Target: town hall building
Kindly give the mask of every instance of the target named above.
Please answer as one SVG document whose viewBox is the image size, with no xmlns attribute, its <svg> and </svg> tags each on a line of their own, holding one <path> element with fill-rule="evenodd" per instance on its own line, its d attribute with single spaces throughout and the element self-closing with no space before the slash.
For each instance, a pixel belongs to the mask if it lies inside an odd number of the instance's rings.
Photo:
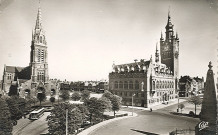
<svg viewBox="0 0 218 135">
<path fill-rule="evenodd" d="M 10 92 L 17 91 L 20 97 L 31 96 L 35 96 L 39 93 L 45 92 L 47 94 L 45 95 L 50 95 L 52 91 L 50 90 L 53 89 L 53 93 L 56 89 L 56 85 L 49 80 L 48 65 L 48 58 L 47 43 L 44 30 L 43 31 L 41 13 L 41 9 L 39 6 L 35 27 L 32 33 L 31 49 L 30 54 L 30 61 L 29 66 L 25 67 L 11 66 L 4 65 L 4 70 L 3 74 L 2 87 L 3 93 L 7 95 L 8 93 L 10 96 Z"/>
<path fill-rule="evenodd" d="M 160 44 L 159 42 L 160 47 L 156 46 L 155 58 L 151 58 L 148 60 L 141 59 L 140 61 L 136 61 L 132 63 L 129 63 L 117 65 L 113 64 L 113 71 L 109 75 L 109 91 L 117 95 L 122 97 L 122 101 L 124 105 L 132 105 L 132 98 L 135 106 L 147 107 L 151 107 L 159 104 L 166 103 L 176 98 L 178 86 L 179 66 L 179 41 L 178 34 L 174 32 L 170 14 L 168 12 L 168 19 L 167 24 L 165 28 L 166 29 L 165 36 L 165 40 L 161 31 Z"/>
</svg>

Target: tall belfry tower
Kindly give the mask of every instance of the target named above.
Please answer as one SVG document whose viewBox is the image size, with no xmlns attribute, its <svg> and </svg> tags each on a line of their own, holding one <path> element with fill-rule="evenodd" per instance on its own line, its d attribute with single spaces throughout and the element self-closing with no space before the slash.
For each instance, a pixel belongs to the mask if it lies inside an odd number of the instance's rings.
<svg viewBox="0 0 218 135">
<path fill-rule="evenodd" d="M 168 19 L 167 24 L 165 28 L 166 30 L 165 35 L 166 35 L 164 40 L 163 35 L 161 31 L 160 45 L 161 63 L 166 64 L 166 66 L 170 69 L 176 80 L 176 89 L 178 88 L 177 83 L 177 82 L 179 75 L 179 41 L 178 34 L 175 35 L 173 28 L 174 25 L 173 25 L 171 21 L 170 10 L 168 13 Z"/>
<path fill-rule="evenodd" d="M 48 63 L 47 61 L 48 57 L 47 48 L 47 44 L 45 36 L 45 33 L 42 27 L 42 24 L 41 9 L 39 5 L 38 11 L 35 28 L 33 31 L 32 36 L 31 49 L 30 56 L 30 60 L 31 74 L 32 88 L 37 86 L 37 84 L 44 84 L 44 85 L 48 84 L 49 79 L 48 70 Z"/>
</svg>

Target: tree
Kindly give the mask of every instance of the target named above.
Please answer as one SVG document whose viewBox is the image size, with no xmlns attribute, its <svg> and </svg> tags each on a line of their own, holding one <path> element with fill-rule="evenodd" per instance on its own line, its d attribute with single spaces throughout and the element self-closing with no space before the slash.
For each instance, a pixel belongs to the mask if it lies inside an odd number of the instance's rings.
<svg viewBox="0 0 218 135">
<path fill-rule="evenodd" d="M 201 105 L 202 104 L 202 100 L 201 100 L 200 96 L 193 96 L 188 99 L 188 103 L 194 104 L 195 106 L 195 116 L 196 114 L 196 109 L 197 105 Z"/>
<path fill-rule="evenodd" d="M 81 93 L 81 97 L 82 101 L 84 101 L 90 98 L 90 94 L 91 92 L 87 90 L 83 90 Z"/>
<path fill-rule="evenodd" d="M 53 103 L 55 102 L 55 97 L 52 97 L 51 96 L 50 101 L 52 104 L 53 107 Z"/>
<path fill-rule="evenodd" d="M 112 106 L 112 110 L 114 111 L 114 117 L 115 115 L 115 111 L 119 111 L 120 109 L 122 98 L 116 95 L 113 95 L 111 92 L 107 91 L 103 94 L 102 98 L 103 97 L 104 97 L 108 98 L 111 102 Z"/>
<path fill-rule="evenodd" d="M 184 104 L 179 104 L 179 106 L 177 106 L 181 109 L 181 113 L 182 113 L 182 109 L 186 107 L 185 106 Z"/>
<path fill-rule="evenodd" d="M 13 125 L 11 119 L 11 115 L 8 107 L 6 102 L 4 102 L 6 101 L 0 98 L 0 135 L 12 135 L 12 133 Z"/>
<path fill-rule="evenodd" d="M 91 98 L 86 100 L 85 99 L 84 105 L 87 106 L 88 110 L 90 114 L 90 122 L 92 122 L 92 120 L 96 121 L 96 122 L 100 121 L 98 120 L 101 119 L 105 110 L 107 109 L 109 100 L 106 100 L 98 99 L 94 97 Z"/>
<path fill-rule="evenodd" d="M 46 97 L 45 93 L 43 91 L 42 93 L 38 93 L 37 96 L 38 101 L 39 99 L 40 105 L 41 107 L 41 102 L 44 101 L 45 101 Z"/>
<path fill-rule="evenodd" d="M 69 91 L 67 90 L 61 90 L 60 93 L 61 95 L 60 96 L 64 101 L 64 103 L 67 99 L 68 101 L 70 97 Z"/>
<path fill-rule="evenodd" d="M 71 97 L 73 99 L 71 100 L 77 101 L 81 99 L 81 96 L 79 92 L 74 92 Z"/>
<path fill-rule="evenodd" d="M 51 112 L 51 116 L 50 114 L 47 118 L 48 119 L 49 133 L 53 135 L 62 135 L 66 134 L 66 110 L 69 110 L 67 111 L 68 119 L 68 133 L 70 134 L 74 134 L 77 129 L 81 126 L 82 122 L 82 116 L 80 112 L 80 110 L 76 105 L 72 104 L 64 103 L 60 103 L 62 104 L 56 104 L 55 103 L 54 108 Z"/>
<path fill-rule="evenodd" d="M 106 90 L 102 96 L 103 97 L 105 97 L 109 99 L 114 96 L 113 95 L 111 92 L 110 92 Z"/>
<path fill-rule="evenodd" d="M 37 102 L 38 101 L 36 97 L 31 97 L 33 98 L 30 98 L 29 102 L 31 103 L 29 104 L 34 104 L 34 107 Z"/>
<path fill-rule="evenodd" d="M 14 124 L 16 124 L 18 119 L 22 118 L 23 114 L 23 112 L 19 106 L 19 98 L 17 97 L 12 96 L 12 97 L 6 99 L 7 104 L 9 108 L 11 119 L 12 120 Z"/>
<path fill-rule="evenodd" d="M 114 117 L 115 115 L 115 111 L 119 111 L 120 110 L 122 98 L 116 95 L 113 95 L 111 99 L 110 100 L 112 104 L 112 109 L 114 112 Z"/>
<path fill-rule="evenodd" d="M 89 112 L 87 107 L 83 104 L 78 104 L 76 105 L 78 109 L 79 109 L 82 116 L 82 124 L 84 124 L 84 122 L 88 120 Z"/>
</svg>

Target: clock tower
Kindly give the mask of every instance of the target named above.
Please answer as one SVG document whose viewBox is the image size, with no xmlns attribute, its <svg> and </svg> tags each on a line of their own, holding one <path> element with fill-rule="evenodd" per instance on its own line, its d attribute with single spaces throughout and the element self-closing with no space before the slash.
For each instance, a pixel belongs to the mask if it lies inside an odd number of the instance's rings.
<svg viewBox="0 0 218 135">
<path fill-rule="evenodd" d="M 161 31 L 160 45 L 161 63 L 165 64 L 170 70 L 174 76 L 176 80 L 176 82 L 179 76 L 179 42 L 178 33 L 175 34 L 173 28 L 174 25 L 172 24 L 171 20 L 170 11 L 168 14 L 168 19 L 167 24 L 165 28 L 166 30 L 165 34 L 165 38 L 164 40 L 163 35 Z M 176 87 L 177 89 L 177 84 Z"/>
</svg>

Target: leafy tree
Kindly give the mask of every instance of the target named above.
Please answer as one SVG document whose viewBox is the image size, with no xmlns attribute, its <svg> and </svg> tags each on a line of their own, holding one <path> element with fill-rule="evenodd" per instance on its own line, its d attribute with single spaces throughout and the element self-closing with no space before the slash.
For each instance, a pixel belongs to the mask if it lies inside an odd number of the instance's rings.
<svg viewBox="0 0 218 135">
<path fill-rule="evenodd" d="M 81 93 L 81 99 L 84 101 L 90 98 L 90 94 L 91 92 L 87 90 L 83 90 Z"/>
<path fill-rule="evenodd" d="M 186 108 L 185 107 L 185 105 L 183 104 L 179 104 L 179 106 L 177 106 L 181 109 L 181 113 L 182 113 L 182 109 Z"/>
<path fill-rule="evenodd" d="M 100 120 L 102 118 L 104 111 L 108 108 L 109 100 L 99 99 L 98 99 L 94 97 L 91 98 L 86 100 L 85 99 L 84 105 L 85 103 L 85 107 L 86 105 L 88 109 L 90 114 L 90 122 L 92 122 L 92 120 L 96 121 L 96 122 Z"/>
<path fill-rule="evenodd" d="M 79 92 L 74 92 L 71 97 L 72 99 L 72 100 L 76 101 L 80 100 L 81 96 Z"/>
<path fill-rule="evenodd" d="M 41 102 L 44 101 L 45 101 L 46 97 L 45 93 L 43 91 L 42 93 L 38 93 L 37 96 L 38 101 L 39 99 L 40 105 L 41 107 Z"/>
<path fill-rule="evenodd" d="M 79 109 L 82 116 L 82 123 L 83 123 L 88 120 L 89 112 L 87 107 L 83 104 L 79 104 L 77 105 L 76 105 L 78 109 Z"/>
<path fill-rule="evenodd" d="M 68 117 L 68 133 L 70 134 L 74 134 L 77 129 L 81 126 L 82 122 L 82 116 L 80 112 L 80 109 L 75 105 L 66 103 L 62 103 L 60 104 L 56 104 L 55 103 L 54 108 L 51 112 L 51 116 L 50 114 L 47 118 L 48 119 L 49 133 L 53 135 L 62 135 L 66 134 L 66 110 L 69 110 L 67 111 Z"/>
<path fill-rule="evenodd" d="M 112 110 L 114 111 L 114 117 L 115 115 L 115 111 L 119 111 L 120 110 L 122 98 L 116 95 L 113 95 L 111 92 L 107 91 L 103 94 L 102 98 L 103 97 L 104 97 L 108 98 L 111 102 L 112 106 Z"/>
<path fill-rule="evenodd" d="M 33 97 L 31 98 L 30 98 L 29 102 L 31 103 L 29 104 L 34 104 L 34 107 L 37 102 L 38 101 L 37 98 Z"/>
<path fill-rule="evenodd" d="M 115 115 L 115 111 L 119 111 L 121 107 L 121 104 L 122 98 L 116 95 L 113 95 L 111 99 L 110 100 L 112 104 L 112 109 L 114 112 L 114 117 Z"/>
<path fill-rule="evenodd" d="M 61 90 L 60 93 L 61 95 L 60 96 L 64 101 L 64 103 L 67 99 L 68 101 L 70 97 L 69 91 L 67 90 Z"/>
<path fill-rule="evenodd" d="M 15 123 L 17 123 L 17 120 L 21 118 L 22 118 L 23 114 L 23 112 L 19 106 L 19 98 L 17 97 L 13 97 L 15 96 L 8 98 L 7 97 L 6 101 L 8 105 L 11 116 L 10 114 L 11 118 L 11 120 Z"/>
<path fill-rule="evenodd" d="M 51 97 L 50 100 L 50 101 L 52 104 L 52 106 L 55 101 L 55 97 Z"/>
<path fill-rule="evenodd" d="M 193 96 L 188 99 L 188 103 L 194 104 L 195 106 L 195 116 L 196 114 L 196 109 L 197 105 L 201 105 L 202 104 L 202 100 L 201 100 L 200 96 Z"/>
<path fill-rule="evenodd" d="M 12 135 L 12 133 L 13 125 L 11 119 L 11 115 L 8 107 L 6 102 L 4 102 L 6 101 L 0 98 L 0 135 Z"/>
<path fill-rule="evenodd" d="M 102 96 L 103 97 L 105 97 L 109 99 L 114 95 L 112 93 L 106 90 Z"/>
</svg>

